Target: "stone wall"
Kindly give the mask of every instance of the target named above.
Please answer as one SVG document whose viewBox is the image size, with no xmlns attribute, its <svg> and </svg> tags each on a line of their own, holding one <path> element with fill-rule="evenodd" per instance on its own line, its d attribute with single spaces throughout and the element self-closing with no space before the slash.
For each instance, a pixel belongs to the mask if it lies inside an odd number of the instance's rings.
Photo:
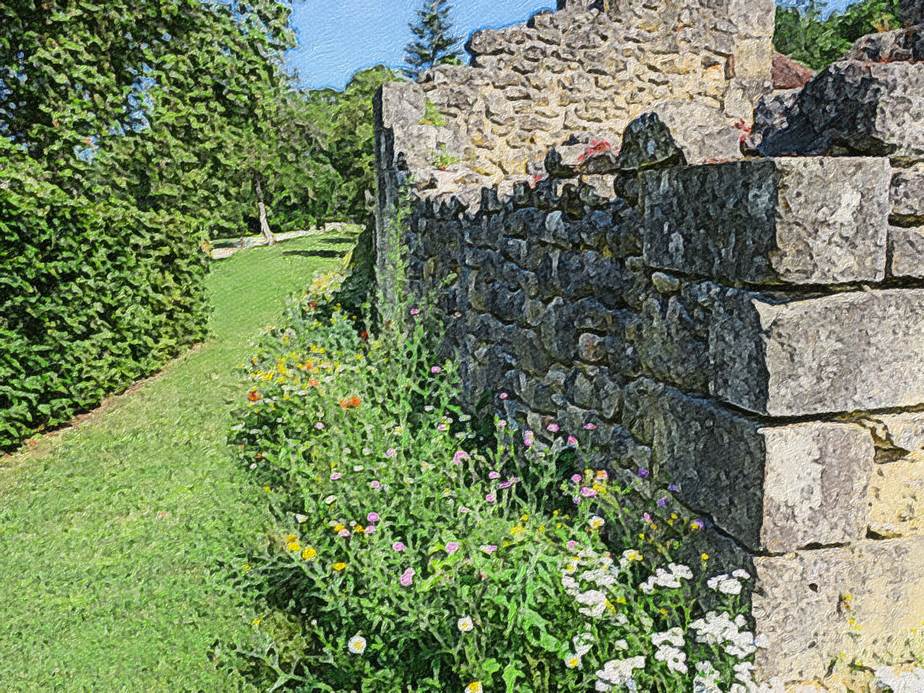
<svg viewBox="0 0 924 693">
<path fill-rule="evenodd" d="M 444 160 L 457 159 L 475 174 L 497 181 L 505 177 L 531 173 L 548 147 L 564 142 L 571 134 L 588 132 L 617 146 L 627 122 L 657 105 L 663 119 L 689 138 L 689 149 L 736 154 L 739 133 L 735 123 L 749 122 L 756 98 L 766 92 L 771 75 L 773 18 L 773 0 L 719 0 L 678 3 L 652 2 L 648 0 L 561 0 L 559 12 L 537 14 L 524 26 L 477 32 L 468 43 L 471 66 L 443 66 L 429 72 L 418 85 L 400 84 L 386 86 L 386 99 L 414 103 L 416 121 L 400 131 L 412 169 L 428 168 L 441 154 Z"/>
<path fill-rule="evenodd" d="M 415 101 L 386 95 L 379 101 L 380 126 L 395 125 L 393 136 L 380 136 L 379 182 L 396 184 L 403 173 L 411 173 L 414 210 L 405 233 L 411 291 L 437 294 L 472 405 L 489 392 L 498 408 L 538 433 L 553 422 L 592 441 L 614 473 L 643 466 L 677 484 L 679 500 L 710 521 L 710 541 L 756 576 L 751 597 L 755 630 L 769 645 L 758 653 L 758 674 L 794 682 L 824 678 L 835 660 L 858 658 L 867 665 L 901 663 L 918 656 L 924 618 L 924 152 L 921 146 L 924 84 L 921 31 L 901 31 L 861 40 L 849 58 L 813 79 L 802 91 L 770 97 L 761 105 L 747 160 L 693 164 L 710 158 L 656 115 L 645 115 L 628 125 L 617 152 L 590 135 L 542 152 L 546 174 L 491 184 L 466 175 L 432 173 L 402 157 L 401 139 L 419 131 Z M 380 188 L 383 203 L 395 204 L 395 192 Z"/>
</svg>

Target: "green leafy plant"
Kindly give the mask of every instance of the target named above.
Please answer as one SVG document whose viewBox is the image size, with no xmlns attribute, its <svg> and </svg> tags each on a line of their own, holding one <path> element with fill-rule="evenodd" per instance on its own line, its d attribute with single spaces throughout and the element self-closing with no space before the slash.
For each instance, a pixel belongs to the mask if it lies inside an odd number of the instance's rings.
<svg viewBox="0 0 924 693">
<path fill-rule="evenodd" d="M 448 170 L 452 166 L 460 162 L 461 158 L 449 152 L 445 144 L 440 144 L 434 153 L 431 162 L 432 166 L 442 171 Z"/>
<path fill-rule="evenodd" d="M 422 125 L 428 125 L 438 127 L 445 127 L 448 122 L 445 116 L 440 111 L 436 105 L 430 99 L 426 99 L 425 104 L 425 111 L 424 115 L 418 123 Z"/>
<path fill-rule="evenodd" d="M 237 667 L 260 686 L 298 690 L 567 691 L 616 690 L 631 677 L 640 690 L 687 691 L 692 681 L 714 686 L 746 681 L 756 642 L 746 623 L 746 574 L 715 576 L 705 585 L 711 557 L 698 555 L 692 567 L 675 562 L 701 531 L 702 523 L 686 516 L 666 493 L 643 514 L 632 501 L 651 480 L 641 469 L 631 485 L 614 484 L 604 470 L 583 469 L 583 455 L 592 451 L 592 429 L 568 435 L 551 425 L 552 445 L 540 445 L 536 434 L 499 419 L 487 439 L 456 405 L 460 377 L 451 361 L 434 357 L 440 331 L 424 311 L 404 304 L 400 316 L 370 336 L 317 295 L 293 306 L 286 324 L 268 336 L 249 365 L 251 387 L 230 438 L 272 506 L 279 525 L 267 544 L 246 559 L 246 588 L 260 603 L 252 645 L 238 652 Z"/>
</svg>

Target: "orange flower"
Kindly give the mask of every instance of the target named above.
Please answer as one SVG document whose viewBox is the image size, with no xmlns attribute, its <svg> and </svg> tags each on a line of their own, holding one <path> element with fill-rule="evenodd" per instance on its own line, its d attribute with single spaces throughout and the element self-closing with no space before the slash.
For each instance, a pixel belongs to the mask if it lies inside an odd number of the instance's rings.
<svg viewBox="0 0 924 693">
<path fill-rule="evenodd" d="M 314 370 L 315 370 L 315 365 L 313 361 L 311 360 L 307 360 L 303 365 L 303 369 L 310 372 Z"/>
<path fill-rule="evenodd" d="M 309 379 L 308 384 L 309 387 L 316 388 L 320 386 L 320 381 L 316 379 Z"/>
<path fill-rule="evenodd" d="M 355 395 L 340 401 L 339 406 L 344 410 L 356 409 L 360 407 L 362 402 L 361 398 Z"/>
<path fill-rule="evenodd" d="M 248 400 L 251 402 L 257 402 L 262 399 L 262 395 L 256 390 L 253 390 L 248 393 Z"/>
</svg>

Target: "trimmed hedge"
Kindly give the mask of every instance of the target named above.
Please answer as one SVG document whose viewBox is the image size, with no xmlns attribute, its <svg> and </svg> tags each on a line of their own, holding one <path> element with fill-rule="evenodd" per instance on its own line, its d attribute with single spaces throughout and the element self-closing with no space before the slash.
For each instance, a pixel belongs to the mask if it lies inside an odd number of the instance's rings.
<svg viewBox="0 0 924 693">
<path fill-rule="evenodd" d="M 184 216 L 139 210 L 125 201 L 110 198 L 102 202 L 73 197 L 44 179 L 41 167 L 8 147 L 0 147 L 0 449 L 13 449 L 31 434 L 60 424 L 157 369 L 186 346 L 205 337 L 209 305 L 204 290 L 207 262 L 202 225 Z"/>
</svg>

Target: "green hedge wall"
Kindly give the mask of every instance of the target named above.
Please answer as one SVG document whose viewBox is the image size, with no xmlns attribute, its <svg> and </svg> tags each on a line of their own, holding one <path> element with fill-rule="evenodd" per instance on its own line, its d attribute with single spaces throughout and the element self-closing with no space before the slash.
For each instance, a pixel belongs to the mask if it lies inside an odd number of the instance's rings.
<svg viewBox="0 0 924 693">
<path fill-rule="evenodd" d="M 26 157 L 5 156 L 0 150 L 0 309 L 0 450 L 11 450 L 33 433 L 66 422 L 77 412 L 94 407 L 106 396 L 157 370 L 186 346 L 205 337 L 208 309 L 204 286 L 207 264 L 203 230 L 195 221 L 176 215 L 143 211 L 122 200 L 91 201 L 72 197 L 44 179 L 40 168 Z"/>
</svg>

